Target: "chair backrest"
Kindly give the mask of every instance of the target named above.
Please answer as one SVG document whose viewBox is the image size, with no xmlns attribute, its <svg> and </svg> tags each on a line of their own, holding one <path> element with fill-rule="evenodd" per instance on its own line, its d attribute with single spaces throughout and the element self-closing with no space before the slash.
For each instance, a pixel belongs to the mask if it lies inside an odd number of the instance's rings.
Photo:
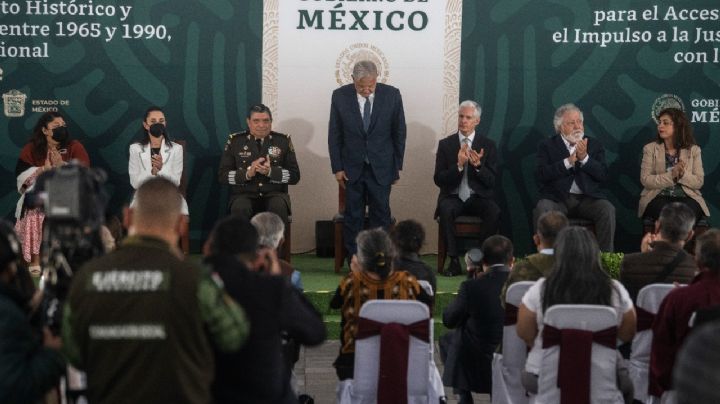
<svg viewBox="0 0 720 404">
<path fill-rule="evenodd" d="M 595 332 L 619 325 L 617 310 L 609 306 L 589 305 L 554 305 L 548 309 L 544 315 L 545 327 L 550 326 L 560 329 L 574 329 Z M 616 373 L 617 351 L 594 343 L 592 345 L 590 391 L 591 402 L 622 402 L 623 398 L 616 384 Z M 536 403 L 560 403 L 560 391 L 557 385 L 558 367 L 560 351 L 560 346 L 544 348 L 538 383 L 539 389 Z"/>
<path fill-rule="evenodd" d="M 653 334 L 651 329 L 638 330 L 633 339 L 629 364 L 629 374 L 633 383 L 634 391 L 634 398 L 643 402 L 647 399 L 648 391 L 648 372 Z M 647 285 L 640 290 L 638 294 L 636 305 L 638 309 L 638 323 L 650 322 L 650 319 L 643 319 L 644 315 L 643 310 L 652 315 L 656 315 L 662 301 L 675 286 L 672 284 L 664 284 L 657 283 Z"/>
<path fill-rule="evenodd" d="M 355 341 L 355 355 L 353 389 L 353 396 L 369 400 L 373 403 L 377 393 L 379 366 L 380 344 L 380 335 Z M 427 306 L 421 302 L 404 300 L 372 300 L 367 302 L 361 307 L 359 316 L 382 323 L 390 323 L 411 324 L 423 320 L 428 320 L 430 329 L 430 341 L 433 342 L 432 331 L 432 320 Z M 408 398 L 426 397 L 428 393 L 428 383 L 430 379 L 430 362 L 432 358 L 432 344 L 420 340 L 411 336 L 408 353 L 408 369 L 407 382 Z"/>
<path fill-rule="evenodd" d="M 503 329 L 503 342 L 502 346 L 503 362 L 504 366 L 508 368 L 516 368 L 520 369 L 524 368 L 528 351 L 525 342 L 517 335 L 516 324 L 505 325 Z M 521 303 L 522 298 L 527 291 L 535 282 L 533 281 L 522 281 L 511 284 L 508 288 L 506 294 L 506 299 L 505 304 L 519 307 Z"/>
</svg>

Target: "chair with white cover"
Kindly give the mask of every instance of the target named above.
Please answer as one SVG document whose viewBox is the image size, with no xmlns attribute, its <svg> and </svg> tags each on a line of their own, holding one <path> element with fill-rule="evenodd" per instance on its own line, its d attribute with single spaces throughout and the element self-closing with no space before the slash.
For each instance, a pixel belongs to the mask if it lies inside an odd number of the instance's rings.
<svg viewBox="0 0 720 404">
<path fill-rule="evenodd" d="M 527 404 L 529 400 L 521 383 L 521 373 L 525 366 L 528 350 L 524 341 L 517 335 L 516 328 L 518 308 L 525 293 L 536 282 L 532 281 L 524 281 L 511 284 L 507 290 L 505 304 L 505 324 L 503 330 L 502 352 L 494 354 L 492 365 L 492 404 Z"/>
<path fill-rule="evenodd" d="M 366 404 L 404 403 L 413 404 L 437 403 L 443 394 L 441 381 L 438 392 L 439 375 L 433 361 L 433 345 L 432 318 L 426 305 L 418 301 L 396 300 L 372 300 L 365 303 L 360 309 L 357 335 L 355 346 L 354 379 L 341 382 L 338 388 L 338 399 L 339 403 Z M 406 362 L 397 359 L 404 357 L 403 347 L 407 346 L 407 357 Z M 388 344 L 384 349 L 381 340 Z"/>
<path fill-rule="evenodd" d="M 538 404 L 559 404 L 623 403 L 623 396 L 617 386 L 616 369 L 618 355 L 616 349 L 618 315 L 615 309 L 609 306 L 589 305 L 554 305 L 547 310 L 544 316 L 544 325 L 542 333 L 543 353 L 538 382 L 538 392 L 534 402 Z"/>
<path fill-rule="evenodd" d="M 661 303 L 665 297 L 675 286 L 672 284 L 662 284 L 656 283 L 647 285 L 639 291 L 636 303 L 637 319 L 637 332 L 633 338 L 630 358 L 628 366 L 629 374 L 634 387 L 634 399 L 643 402 L 647 401 L 648 395 L 648 372 L 653 334 L 652 329 L 652 323 Z"/>
</svg>

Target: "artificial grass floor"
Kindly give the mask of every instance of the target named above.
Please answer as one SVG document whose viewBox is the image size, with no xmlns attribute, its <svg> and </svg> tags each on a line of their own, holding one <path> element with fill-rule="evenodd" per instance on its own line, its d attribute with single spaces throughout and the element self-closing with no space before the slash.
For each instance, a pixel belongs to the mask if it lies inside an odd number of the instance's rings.
<svg viewBox="0 0 720 404">
<path fill-rule="evenodd" d="M 318 258 L 314 253 L 294 254 L 291 259 L 292 265 L 301 272 L 303 285 L 306 292 L 327 291 L 335 291 L 341 278 L 348 272 L 347 265 L 341 269 L 339 274 L 335 274 L 334 269 L 334 258 Z M 447 277 L 436 274 L 438 293 L 455 293 L 458 289 L 460 283 L 467 278 L 463 276 Z M 421 257 L 431 268 L 435 269 L 437 264 L 437 255 L 425 255 Z"/>
</svg>

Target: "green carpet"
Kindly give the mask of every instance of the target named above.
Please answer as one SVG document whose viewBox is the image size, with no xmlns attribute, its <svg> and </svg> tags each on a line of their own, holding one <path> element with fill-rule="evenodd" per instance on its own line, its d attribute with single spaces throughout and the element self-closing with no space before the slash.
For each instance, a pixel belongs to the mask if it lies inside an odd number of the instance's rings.
<svg viewBox="0 0 720 404">
<path fill-rule="evenodd" d="M 340 332 L 340 311 L 330 309 L 329 303 L 342 277 L 347 272 L 347 268 L 342 268 L 340 274 L 334 274 L 334 258 L 319 258 L 312 254 L 307 254 L 292 255 L 292 265 L 301 272 L 305 295 L 323 316 L 328 332 L 328 339 L 338 339 Z M 437 276 L 437 291 L 433 313 L 435 324 L 434 335 L 436 339 L 448 331 L 442 324 L 442 311 L 454 297 L 460 283 L 467 278 L 463 276 L 449 277 Z M 437 260 L 437 255 L 426 255 L 421 258 L 432 268 L 436 268 Z"/>
</svg>

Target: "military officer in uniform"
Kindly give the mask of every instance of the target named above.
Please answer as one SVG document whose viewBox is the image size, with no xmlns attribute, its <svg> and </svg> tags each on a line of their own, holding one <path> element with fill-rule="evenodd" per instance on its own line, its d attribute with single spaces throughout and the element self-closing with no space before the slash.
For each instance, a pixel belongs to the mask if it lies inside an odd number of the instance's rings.
<svg viewBox="0 0 720 404">
<path fill-rule="evenodd" d="M 231 189 L 229 204 L 231 214 L 239 216 L 249 221 L 256 213 L 268 211 L 279 215 L 286 224 L 291 211 L 287 185 L 297 184 L 300 178 L 299 168 L 290 136 L 272 131 L 272 114 L 268 107 L 262 104 L 251 106 L 248 112 L 247 119 L 248 131 L 230 134 L 221 159 L 218 176 L 220 183 L 229 184 Z"/>
</svg>

